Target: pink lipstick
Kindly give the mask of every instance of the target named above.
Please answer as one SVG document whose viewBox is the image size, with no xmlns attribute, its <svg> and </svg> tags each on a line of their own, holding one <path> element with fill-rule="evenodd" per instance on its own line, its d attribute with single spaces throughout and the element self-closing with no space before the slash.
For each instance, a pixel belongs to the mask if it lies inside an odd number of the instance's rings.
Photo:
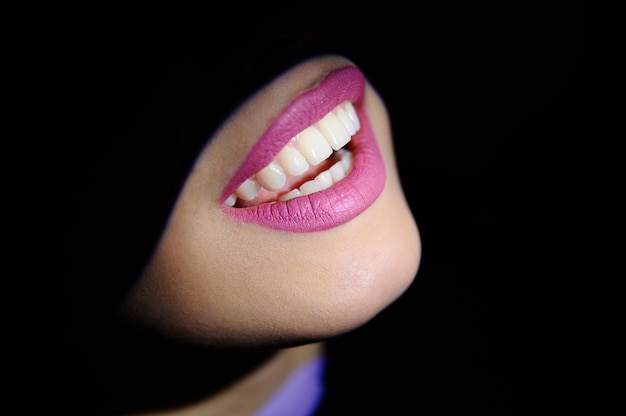
<svg viewBox="0 0 626 416">
<path fill-rule="evenodd" d="M 293 232 L 310 232 L 326 230 L 350 221 L 369 207 L 378 197 L 382 191 L 386 180 L 384 163 L 366 113 L 364 96 L 365 82 L 363 74 L 353 65 L 330 72 L 317 87 L 298 96 L 272 123 L 251 150 L 222 193 L 219 202 L 226 214 L 240 221 L 252 223 L 268 228 Z M 346 176 L 326 189 L 284 201 L 274 201 L 252 206 L 229 206 L 224 203 L 244 182 L 272 162 L 281 150 L 301 132 L 319 121 L 345 101 L 352 103 L 361 127 L 352 137 L 346 147 L 352 155 L 352 166 Z"/>
</svg>

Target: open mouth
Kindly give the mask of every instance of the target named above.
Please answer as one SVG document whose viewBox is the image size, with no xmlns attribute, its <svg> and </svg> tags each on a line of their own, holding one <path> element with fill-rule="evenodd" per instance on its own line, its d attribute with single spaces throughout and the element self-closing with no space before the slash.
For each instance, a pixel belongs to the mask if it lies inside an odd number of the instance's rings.
<svg viewBox="0 0 626 416">
<path fill-rule="evenodd" d="M 255 223 L 263 227 L 293 232 L 310 232 L 321 231 L 338 226 L 356 217 L 374 203 L 383 190 L 386 179 L 385 166 L 366 110 L 365 77 L 355 66 L 347 66 L 329 73 L 317 87 L 298 96 L 274 120 L 252 148 L 240 167 L 236 170 L 218 199 L 226 216 L 247 223 Z"/>
<path fill-rule="evenodd" d="M 350 101 L 345 101 L 323 117 L 320 121 L 297 134 L 280 150 L 274 160 L 254 175 L 246 179 L 225 201 L 226 206 L 241 208 L 287 200 L 325 190 L 344 179 L 352 167 L 352 154 L 348 145 L 353 135 L 360 130 L 360 123 L 356 110 Z"/>
</svg>

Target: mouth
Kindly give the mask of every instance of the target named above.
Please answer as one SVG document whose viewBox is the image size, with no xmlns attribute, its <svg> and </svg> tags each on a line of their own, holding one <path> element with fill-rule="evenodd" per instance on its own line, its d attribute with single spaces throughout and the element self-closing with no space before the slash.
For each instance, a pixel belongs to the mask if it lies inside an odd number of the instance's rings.
<svg viewBox="0 0 626 416">
<path fill-rule="evenodd" d="M 350 140 L 360 129 L 360 122 L 352 102 L 346 101 L 327 114 L 318 122 L 294 136 L 270 163 L 250 178 L 247 178 L 225 202 L 227 206 L 242 208 L 283 201 L 325 190 L 346 177 L 352 167 L 352 154 L 348 147 Z"/>
<path fill-rule="evenodd" d="M 320 231 L 338 226 L 359 215 L 376 200 L 384 188 L 385 168 L 365 110 L 364 90 L 365 86 L 364 76 L 356 67 L 348 66 L 334 71 L 327 75 L 317 87 L 297 97 L 274 121 L 251 150 L 246 159 L 230 180 L 219 201 L 226 214 L 244 222 L 256 223 L 267 228 L 296 232 Z"/>
</svg>

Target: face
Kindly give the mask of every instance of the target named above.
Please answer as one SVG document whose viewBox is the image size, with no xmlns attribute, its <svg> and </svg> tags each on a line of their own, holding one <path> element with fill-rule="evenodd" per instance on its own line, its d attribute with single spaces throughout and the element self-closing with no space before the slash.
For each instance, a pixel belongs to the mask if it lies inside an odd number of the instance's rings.
<svg viewBox="0 0 626 416">
<path fill-rule="evenodd" d="M 367 322 L 405 292 L 415 276 L 420 260 L 420 243 L 417 227 L 404 197 L 396 170 L 388 115 L 380 97 L 351 61 L 339 56 L 322 56 L 303 62 L 276 78 L 242 104 L 219 128 L 194 163 L 151 260 L 121 307 L 126 318 L 181 340 L 217 346 L 290 345 L 329 338 L 351 330 Z"/>
</svg>

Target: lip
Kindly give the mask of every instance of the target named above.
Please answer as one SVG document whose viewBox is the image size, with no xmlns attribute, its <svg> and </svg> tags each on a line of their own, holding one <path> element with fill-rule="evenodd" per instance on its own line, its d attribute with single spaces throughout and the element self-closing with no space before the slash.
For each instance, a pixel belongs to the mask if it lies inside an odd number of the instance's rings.
<svg viewBox="0 0 626 416">
<path fill-rule="evenodd" d="M 273 122 L 253 147 L 242 164 L 228 183 L 218 201 L 226 214 L 240 221 L 257 224 L 267 228 L 293 232 L 310 232 L 321 231 L 336 227 L 353 219 L 373 204 L 383 190 L 386 179 L 385 166 L 366 112 L 364 95 L 365 81 L 363 74 L 355 66 L 348 66 L 336 70 L 328 74 L 317 87 L 302 94 L 292 101 Z M 243 208 L 235 208 L 224 205 L 224 201 L 246 179 L 266 166 L 289 141 L 292 137 L 319 120 L 338 105 L 347 100 L 352 101 L 360 120 L 361 128 L 350 140 L 353 157 L 353 167 L 350 173 L 342 180 L 326 190 L 284 201 Z"/>
</svg>

